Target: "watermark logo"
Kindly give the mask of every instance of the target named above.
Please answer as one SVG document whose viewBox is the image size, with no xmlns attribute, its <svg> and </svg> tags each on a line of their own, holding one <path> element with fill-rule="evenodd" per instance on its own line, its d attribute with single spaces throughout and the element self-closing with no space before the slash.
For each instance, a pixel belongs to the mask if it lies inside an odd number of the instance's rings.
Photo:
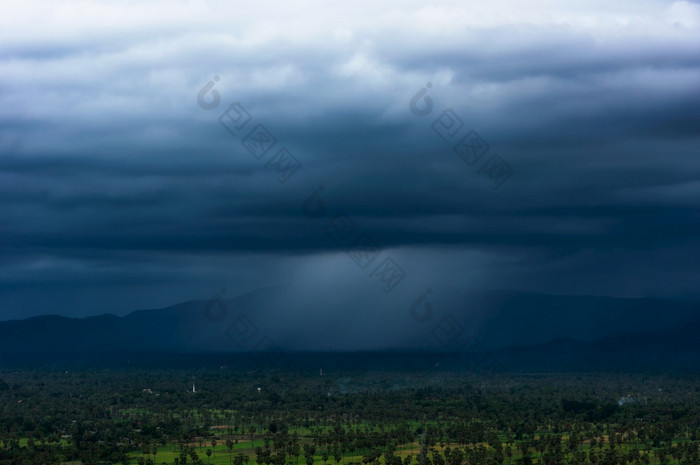
<svg viewBox="0 0 700 465">
<path fill-rule="evenodd" d="M 479 171 L 479 173 L 485 173 L 492 182 L 492 189 L 499 189 L 503 183 L 508 180 L 513 173 L 512 169 L 502 158 L 497 155 L 493 155 L 489 160 Z"/>
<path fill-rule="evenodd" d="M 238 348 L 246 351 L 251 361 L 272 368 L 295 368 L 293 363 L 286 357 L 283 352 L 268 335 L 263 334 L 257 326 L 245 312 L 234 316 L 224 331 L 227 338 Z M 211 322 L 219 323 L 225 320 L 229 312 L 223 298 L 226 289 L 222 289 L 204 303 L 203 310 L 204 318 Z"/>
<path fill-rule="evenodd" d="M 250 152 L 252 156 L 258 159 L 262 158 L 277 142 L 276 138 L 262 125 L 258 124 L 253 129 L 242 141 L 242 145 Z"/>
<path fill-rule="evenodd" d="M 501 371 L 506 371 L 505 367 L 497 360 L 475 336 L 467 336 L 467 332 L 464 327 L 453 314 L 449 313 L 445 315 L 436 323 L 432 327 L 430 331 L 433 339 L 465 369 L 472 371 L 482 370 Z M 436 313 L 435 307 L 429 302 L 429 297 L 432 293 L 432 289 L 428 288 L 413 301 L 409 308 L 409 313 L 412 319 L 420 324 L 430 321 Z"/>
<path fill-rule="evenodd" d="M 219 118 L 219 121 L 222 126 L 234 136 L 237 136 L 239 132 L 243 129 L 252 118 L 250 114 L 245 110 L 240 102 L 233 102 L 229 107 Z"/>
<path fill-rule="evenodd" d="M 428 82 L 425 87 L 415 94 L 411 100 L 409 104 L 410 111 L 416 116 L 419 117 L 427 116 L 431 112 L 433 108 L 433 102 L 431 97 L 427 96 L 428 89 L 432 87 L 432 83 Z M 419 102 L 423 102 L 422 108 L 419 107 Z"/>
<path fill-rule="evenodd" d="M 491 148 L 475 130 L 469 130 L 453 147 L 454 152 L 470 167 L 476 165 Z M 452 108 L 444 109 L 430 126 L 433 131 L 444 142 L 449 143 L 458 137 L 465 125 L 463 121 Z M 493 155 L 478 169 L 477 174 L 482 174 L 490 180 L 492 189 L 497 190 L 510 178 L 514 171 L 499 155 Z M 409 101 L 409 109 L 414 116 L 421 117 L 427 116 L 433 111 L 433 100 L 427 95 L 432 85 L 429 81 L 425 87 L 421 88 Z"/>
<path fill-rule="evenodd" d="M 301 166 L 301 164 L 286 148 L 282 148 L 266 163 L 265 167 L 273 170 L 281 176 L 277 179 L 280 183 L 284 183 L 292 177 Z"/>
<path fill-rule="evenodd" d="M 262 160 L 277 143 L 277 139 L 263 124 L 256 124 L 241 141 L 242 146 L 256 159 Z M 286 148 L 282 147 L 263 166 L 278 175 L 277 181 L 281 184 L 287 183 L 302 166 L 301 162 Z M 221 125 L 234 137 L 239 137 L 242 131 L 252 119 L 251 115 L 244 107 L 241 102 L 237 101 L 230 104 L 218 119 Z M 214 88 L 220 77 L 216 76 L 201 88 L 197 95 L 197 103 L 203 110 L 213 110 L 221 104 L 221 97 L 218 91 Z"/>
<path fill-rule="evenodd" d="M 489 146 L 475 131 L 471 130 L 460 140 L 454 148 L 454 150 L 460 158 L 462 158 L 467 165 L 472 166 L 478 162 L 489 150 Z"/>
<path fill-rule="evenodd" d="M 373 270 L 369 277 L 377 278 L 382 283 L 384 292 L 389 293 L 405 278 L 406 274 L 404 270 L 390 257 L 386 257 L 382 263 Z"/>
<path fill-rule="evenodd" d="M 214 76 L 213 80 L 208 82 L 197 94 L 197 102 L 200 107 L 205 110 L 212 110 L 216 108 L 220 103 L 220 95 L 218 91 L 214 89 L 215 81 L 219 81 L 221 77 L 217 76 Z M 207 94 L 211 93 L 211 99 L 207 102 Z"/>
<path fill-rule="evenodd" d="M 435 120 L 431 126 L 433 130 L 443 141 L 447 142 L 451 139 L 461 130 L 465 123 L 456 115 L 452 109 L 447 109 Z"/>
</svg>

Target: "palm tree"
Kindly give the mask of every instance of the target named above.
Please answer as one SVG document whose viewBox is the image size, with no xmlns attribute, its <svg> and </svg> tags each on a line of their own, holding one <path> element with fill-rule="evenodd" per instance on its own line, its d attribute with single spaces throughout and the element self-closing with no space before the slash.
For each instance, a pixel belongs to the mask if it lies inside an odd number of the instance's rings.
<svg viewBox="0 0 700 465">
<path fill-rule="evenodd" d="M 230 439 L 229 439 L 227 440 L 226 441 L 226 446 L 229 452 L 229 459 L 230 465 L 232 462 L 232 451 L 234 446 L 234 442 Z"/>
</svg>

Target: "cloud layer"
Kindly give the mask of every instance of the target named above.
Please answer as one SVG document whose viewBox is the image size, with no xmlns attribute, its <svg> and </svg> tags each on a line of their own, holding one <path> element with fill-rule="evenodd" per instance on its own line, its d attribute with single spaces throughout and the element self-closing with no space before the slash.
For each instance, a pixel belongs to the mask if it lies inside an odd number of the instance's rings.
<svg viewBox="0 0 700 465">
<path fill-rule="evenodd" d="M 362 2 L 339 6 L 320 2 L 256 2 L 233 7 L 227 2 L 26 2 L 0 5 L 0 306 L 6 319 L 42 313 L 82 314 L 116 312 L 204 297 L 222 286 L 239 291 L 299 279 L 306 285 L 332 273 L 334 286 L 374 286 L 366 274 L 326 232 L 327 223 L 342 213 L 407 272 L 403 287 L 450 286 L 510 288 L 559 293 L 686 296 L 697 294 L 700 224 L 700 162 L 700 4 L 684 1 L 599 2 L 503 1 L 467 5 L 462 2 Z M 489 145 L 489 153 L 470 167 L 452 148 L 471 129 Z M 278 144 L 259 160 L 240 143 L 255 124 L 263 124 Z M 232 135 L 217 120 L 232 102 L 240 102 L 253 119 L 238 135 Z M 284 184 L 269 163 L 282 146 L 300 162 L 300 167 Z M 482 164 L 497 153 L 514 171 L 497 191 Z M 443 140 L 431 126 L 449 109 L 465 124 L 453 139 Z M 434 107 L 428 116 L 412 114 L 408 102 L 424 87 Z M 221 103 L 209 111 L 197 104 L 197 93 L 212 81 Z M 316 192 L 324 204 L 323 216 L 310 214 L 303 205 Z"/>
</svg>

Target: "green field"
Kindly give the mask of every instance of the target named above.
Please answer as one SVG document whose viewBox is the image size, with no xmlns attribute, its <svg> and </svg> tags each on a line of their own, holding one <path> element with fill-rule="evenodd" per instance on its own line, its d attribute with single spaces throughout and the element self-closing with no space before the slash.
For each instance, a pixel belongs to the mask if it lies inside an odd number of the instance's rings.
<svg viewBox="0 0 700 465">
<path fill-rule="evenodd" d="M 18 371 L 2 373 L 0 384 L 0 465 L 49 464 L 125 464 L 336 465 L 588 465 L 699 465 L 700 387 L 697 375 L 574 374 L 478 374 L 401 372 L 346 372 L 321 377 L 302 372 L 277 373 L 201 370 L 197 374 L 198 392 L 191 392 L 192 372 L 179 370 L 85 370 L 76 372 Z"/>
</svg>

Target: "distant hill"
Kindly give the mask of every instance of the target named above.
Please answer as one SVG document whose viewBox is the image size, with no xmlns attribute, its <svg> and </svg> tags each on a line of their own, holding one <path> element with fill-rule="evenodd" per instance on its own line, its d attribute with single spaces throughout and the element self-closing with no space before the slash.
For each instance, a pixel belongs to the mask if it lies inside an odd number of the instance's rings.
<svg viewBox="0 0 700 465">
<path fill-rule="evenodd" d="M 410 318 L 407 308 L 388 308 L 339 296 L 305 293 L 296 288 L 281 286 L 253 291 L 221 302 L 191 301 L 165 308 L 136 311 L 125 316 L 103 315 L 80 319 L 55 316 L 44 316 L 0 322 L 0 363 L 28 355 L 49 357 L 61 354 L 84 354 L 130 352 L 151 353 L 190 353 L 235 352 L 264 349 L 270 345 L 292 351 L 438 351 L 443 349 L 432 334 L 437 320 L 420 324 Z M 578 366 L 605 366 L 611 369 L 634 362 L 643 368 L 645 361 L 685 360 L 697 351 L 696 339 L 700 332 L 700 307 L 697 303 L 656 299 L 629 299 L 583 296 L 560 296 L 508 291 L 452 291 L 435 304 L 449 309 L 466 336 L 475 336 L 488 350 L 514 365 L 559 366 L 567 360 Z"/>
<path fill-rule="evenodd" d="M 696 323 L 669 331 L 641 334 L 622 334 L 611 336 L 595 341 L 577 341 L 570 339 L 559 339 L 546 344 L 505 348 L 493 352 L 489 355 L 508 369 L 519 371 L 637 371 L 700 370 L 700 324 Z"/>
<path fill-rule="evenodd" d="M 700 321 L 700 307 L 699 303 L 649 298 L 619 298 L 588 296 L 563 296 L 507 291 L 495 292 L 479 292 L 469 302 L 479 302 L 483 312 L 488 315 L 479 327 L 479 337 L 494 347 L 529 345 L 548 342 L 561 338 L 567 338 L 584 341 L 591 341 L 619 333 L 647 333 L 668 330 Z"/>
</svg>

